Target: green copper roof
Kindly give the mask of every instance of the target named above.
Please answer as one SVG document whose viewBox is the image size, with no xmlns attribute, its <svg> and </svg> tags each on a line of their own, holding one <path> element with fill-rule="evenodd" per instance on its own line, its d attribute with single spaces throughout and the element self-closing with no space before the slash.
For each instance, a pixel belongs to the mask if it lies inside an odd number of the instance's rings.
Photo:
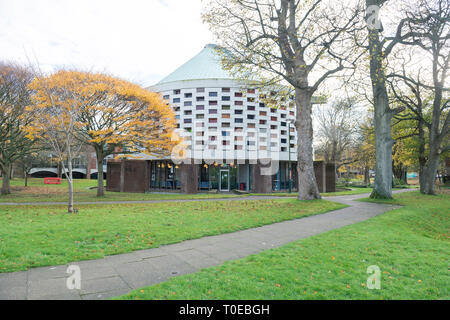
<svg viewBox="0 0 450 320">
<path fill-rule="evenodd" d="M 203 50 L 172 73 L 160 81 L 158 84 L 160 84 L 177 81 L 188 80 L 211 79 L 232 79 L 229 73 L 223 69 L 220 57 L 216 51 L 216 45 L 212 44 L 207 44 Z"/>
</svg>

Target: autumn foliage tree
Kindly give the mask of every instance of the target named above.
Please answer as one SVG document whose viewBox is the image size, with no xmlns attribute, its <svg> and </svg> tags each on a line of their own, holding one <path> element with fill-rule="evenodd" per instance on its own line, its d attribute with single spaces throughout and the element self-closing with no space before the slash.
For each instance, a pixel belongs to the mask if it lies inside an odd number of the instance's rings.
<svg viewBox="0 0 450 320">
<path fill-rule="evenodd" d="M 98 173 L 98 196 L 104 196 L 103 162 L 106 157 L 118 152 L 126 154 L 139 152 L 159 155 L 168 153 L 173 145 L 172 133 L 176 125 L 175 114 L 168 104 L 161 99 L 160 95 L 149 91 L 133 83 L 104 74 L 96 73 L 64 70 L 60 71 L 49 77 L 56 86 L 70 93 L 71 99 L 76 105 L 77 111 L 75 122 L 75 137 L 82 144 L 92 146 L 96 153 Z M 45 86 L 38 85 L 36 89 L 41 93 L 45 91 Z M 47 104 L 52 103 L 48 99 Z"/>
</svg>

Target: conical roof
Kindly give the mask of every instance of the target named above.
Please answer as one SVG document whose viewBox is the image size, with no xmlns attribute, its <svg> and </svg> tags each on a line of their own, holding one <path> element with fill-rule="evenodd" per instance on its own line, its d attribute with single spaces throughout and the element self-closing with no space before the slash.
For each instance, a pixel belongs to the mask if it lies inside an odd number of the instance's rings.
<svg viewBox="0 0 450 320">
<path fill-rule="evenodd" d="M 220 57 L 217 52 L 215 44 L 207 44 L 202 51 L 195 56 L 173 72 L 160 81 L 157 85 L 171 82 L 187 80 L 219 79 L 233 79 L 231 75 L 225 70 L 223 68 Z"/>
</svg>

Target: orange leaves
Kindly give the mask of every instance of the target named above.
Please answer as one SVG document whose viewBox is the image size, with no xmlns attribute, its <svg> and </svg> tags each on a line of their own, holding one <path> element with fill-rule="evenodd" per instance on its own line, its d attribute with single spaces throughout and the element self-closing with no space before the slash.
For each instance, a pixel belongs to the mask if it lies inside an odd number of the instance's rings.
<svg viewBox="0 0 450 320">
<path fill-rule="evenodd" d="M 96 73 L 62 70 L 50 76 L 36 79 L 30 86 L 35 92 L 33 99 L 33 108 L 44 110 L 57 106 L 62 114 L 68 114 L 78 113 L 75 126 L 87 143 L 98 146 L 113 145 L 135 150 L 145 148 L 140 152 L 166 152 L 171 150 L 174 144 L 171 137 L 176 125 L 175 113 L 162 99 L 160 95 L 149 91 L 133 83 L 104 74 Z M 62 122 L 56 124 L 56 118 L 43 116 L 41 121 L 54 122 L 55 126 L 67 125 L 69 116 L 63 118 Z"/>
</svg>

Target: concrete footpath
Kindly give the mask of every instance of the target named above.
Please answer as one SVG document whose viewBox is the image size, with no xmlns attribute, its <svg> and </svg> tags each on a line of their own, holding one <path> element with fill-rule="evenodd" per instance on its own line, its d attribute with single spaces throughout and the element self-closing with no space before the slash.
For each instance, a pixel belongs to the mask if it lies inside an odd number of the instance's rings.
<svg viewBox="0 0 450 320">
<path fill-rule="evenodd" d="M 102 259 L 76 262 L 58 266 L 34 268 L 27 271 L 8 273 L 0 273 L 0 299 L 103 299 L 128 293 L 131 290 L 151 285 L 165 281 L 172 277 L 195 272 L 203 268 L 222 264 L 224 261 L 237 259 L 301 239 L 362 221 L 396 208 L 396 206 L 355 201 L 357 199 L 367 197 L 368 193 L 358 195 L 329 197 L 325 199 L 338 202 L 351 206 L 323 214 L 282 222 L 242 231 L 197 239 L 151 249 L 137 251 L 130 253 L 106 257 Z M 79 267 L 81 275 L 81 289 L 68 289 L 67 282 L 69 275 L 67 271 L 69 265 Z M 223 201 L 251 200 L 246 198 L 223 199 Z M 400 190 L 393 193 L 406 192 L 412 190 Z M 270 197 L 255 197 L 259 199 L 266 199 Z M 206 201 L 204 200 L 186 200 L 188 201 Z"/>
</svg>

